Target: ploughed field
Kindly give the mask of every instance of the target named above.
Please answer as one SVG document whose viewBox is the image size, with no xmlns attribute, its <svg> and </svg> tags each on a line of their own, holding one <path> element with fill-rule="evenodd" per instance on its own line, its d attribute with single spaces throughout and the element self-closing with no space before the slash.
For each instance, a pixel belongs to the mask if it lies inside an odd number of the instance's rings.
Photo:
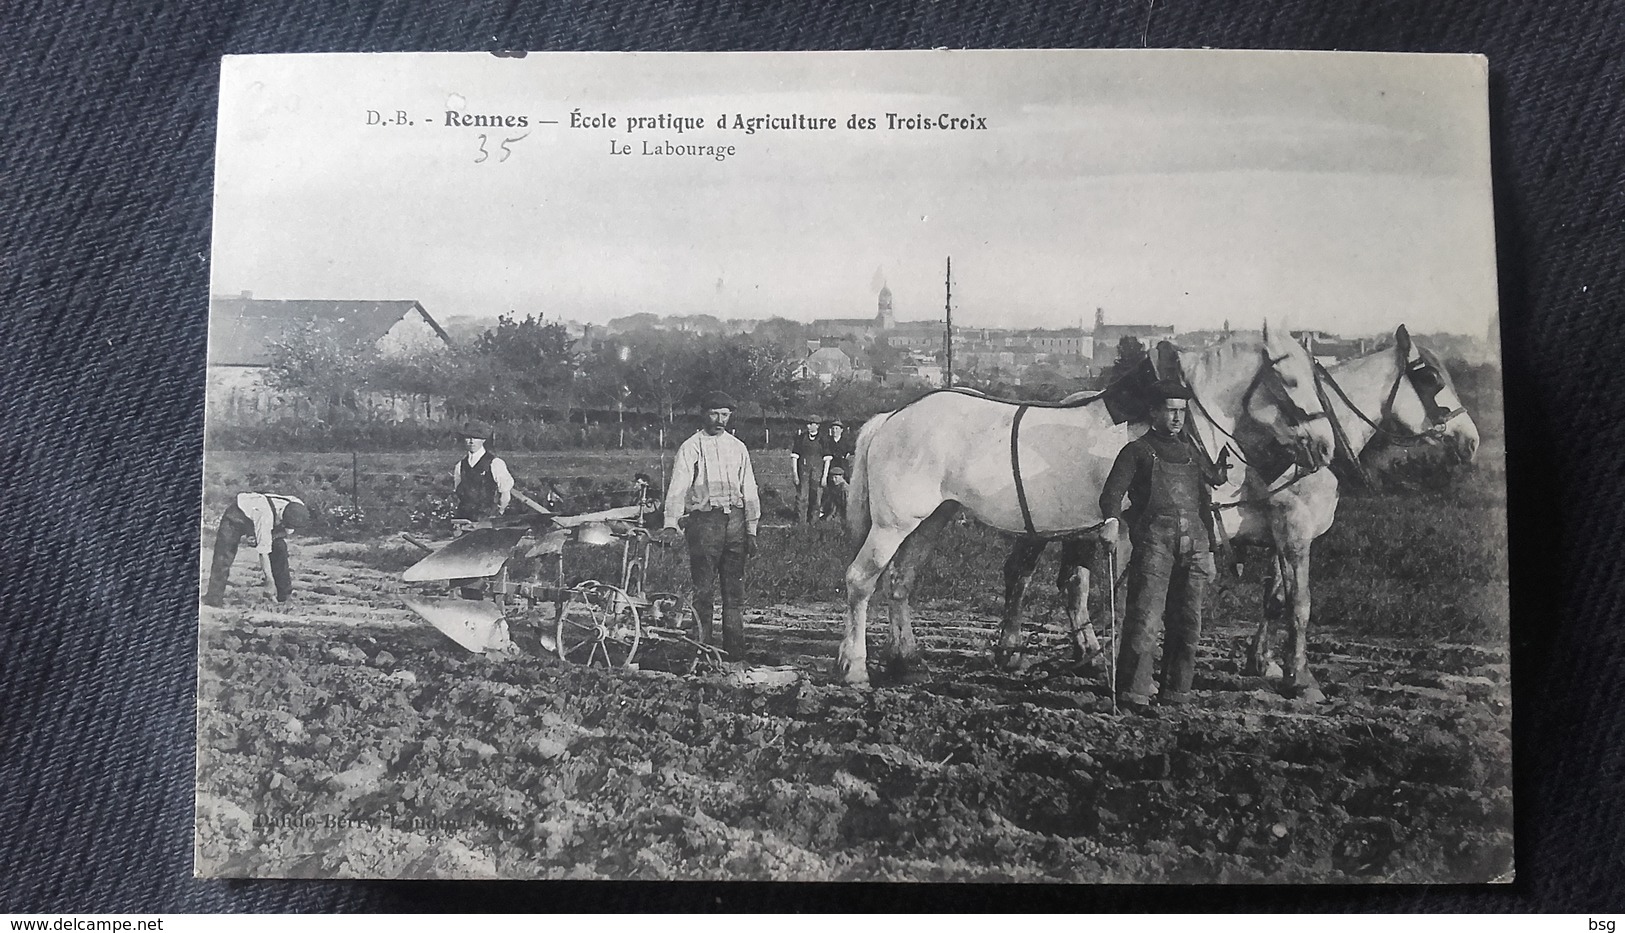
<svg viewBox="0 0 1625 933">
<path fill-rule="evenodd" d="M 1510 698 L 1505 623 L 1503 510 L 1482 476 L 1459 491 L 1346 501 L 1325 550 L 1335 558 L 1317 570 L 1317 612 L 1329 621 L 1312 634 L 1309 659 L 1329 699 L 1318 707 L 1298 706 L 1240 668 L 1261 588 L 1254 569 L 1217 587 L 1199 661 L 1196 700 L 1187 706 L 1113 715 L 1100 671 L 1078 674 L 1044 661 L 1017 675 L 992 668 L 1002 542 L 985 528 L 950 526 L 934 569 L 922 575 L 916 627 L 931 672 L 920 682 L 851 689 L 829 675 L 843 623 L 838 581 L 846 547 L 836 529 L 766 529 L 748 581 L 751 662 L 795 668 L 794 683 L 749 686 L 721 674 L 682 676 L 656 648 L 640 654 L 644 670 L 612 672 L 562 664 L 540 650 L 524 624 L 513 629 L 526 654 L 497 660 L 468 654 L 402 607 L 399 571 L 417 558 L 405 544 L 294 540 L 297 602 L 277 607 L 249 602 L 257 570 L 241 557 L 226 609 L 202 609 L 197 863 L 202 874 L 240 876 L 1196 882 L 1469 882 L 1511 878 Z M 1062 629 L 1047 556 L 1032 584 L 1034 642 L 1060 660 Z M 1387 527 L 1412 511 L 1428 548 L 1406 538 Z M 870 621 L 870 662 L 878 662 L 885 637 L 884 609 Z M 1481 523 L 1464 545 L 1438 534 Z"/>
</svg>

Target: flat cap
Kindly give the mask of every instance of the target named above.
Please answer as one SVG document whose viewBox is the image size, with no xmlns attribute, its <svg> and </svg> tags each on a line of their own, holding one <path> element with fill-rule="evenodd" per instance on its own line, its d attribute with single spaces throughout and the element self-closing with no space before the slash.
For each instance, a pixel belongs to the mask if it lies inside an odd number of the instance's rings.
<svg viewBox="0 0 1625 933">
<path fill-rule="evenodd" d="M 308 527 L 311 519 L 310 511 L 304 503 L 296 499 L 287 503 L 281 515 L 281 524 L 286 529 L 296 530 Z"/>
<path fill-rule="evenodd" d="M 1172 380 L 1159 380 L 1152 388 L 1153 397 L 1159 400 L 1179 399 L 1188 400 L 1193 399 L 1193 394 L 1189 388 L 1182 383 Z"/>
<path fill-rule="evenodd" d="M 717 409 L 737 410 L 738 406 L 734 399 L 726 393 L 719 391 L 713 391 L 704 396 L 702 400 L 702 408 L 707 411 Z"/>
<path fill-rule="evenodd" d="M 464 423 L 457 428 L 457 437 L 489 440 L 494 436 L 491 426 L 482 421 L 472 420 Z"/>
</svg>

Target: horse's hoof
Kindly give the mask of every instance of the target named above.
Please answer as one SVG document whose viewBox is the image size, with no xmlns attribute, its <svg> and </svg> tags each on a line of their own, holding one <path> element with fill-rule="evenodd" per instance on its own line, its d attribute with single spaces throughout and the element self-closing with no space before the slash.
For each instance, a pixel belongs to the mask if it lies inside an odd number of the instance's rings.
<svg viewBox="0 0 1625 933">
<path fill-rule="evenodd" d="M 849 686 L 865 687 L 869 685 L 869 676 L 866 665 L 857 665 L 845 661 L 837 662 L 836 671 L 837 679 Z"/>
<path fill-rule="evenodd" d="M 1097 649 L 1080 658 L 1075 655 L 1071 668 L 1080 675 L 1086 676 L 1106 673 L 1108 666 L 1107 656 L 1104 651 Z"/>
<path fill-rule="evenodd" d="M 929 668 L 921 661 L 917 659 L 910 659 L 894 658 L 887 665 L 887 678 L 890 682 L 905 684 L 916 684 L 921 683 L 929 679 L 930 673 Z"/>
<path fill-rule="evenodd" d="M 1326 696 L 1315 682 L 1310 682 L 1305 684 L 1283 684 L 1282 694 L 1288 698 L 1302 705 L 1316 705 L 1326 702 Z"/>
<path fill-rule="evenodd" d="M 994 661 L 995 667 L 999 670 L 1006 673 L 1017 673 L 1027 668 L 1028 662 L 1022 652 L 1013 650 L 995 650 Z"/>
<path fill-rule="evenodd" d="M 1272 680 L 1284 677 L 1284 670 L 1278 662 L 1272 660 L 1265 664 L 1261 676 Z"/>
</svg>

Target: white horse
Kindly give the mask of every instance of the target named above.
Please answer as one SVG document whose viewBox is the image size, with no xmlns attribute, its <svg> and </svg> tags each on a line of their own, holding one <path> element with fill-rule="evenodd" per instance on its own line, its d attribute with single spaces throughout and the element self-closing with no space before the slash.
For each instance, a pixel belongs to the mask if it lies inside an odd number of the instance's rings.
<svg viewBox="0 0 1625 933">
<path fill-rule="evenodd" d="M 1313 542 L 1331 528 L 1339 501 L 1339 480 L 1328 467 L 1299 478 L 1270 479 L 1249 468 L 1242 496 L 1233 508 L 1220 509 L 1221 522 L 1232 541 L 1273 547 L 1276 567 L 1265 609 L 1249 648 L 1247 672 L 1268 677 L 1282 676 L 1283 691 L 1315 703 L 1325 699 L 1307 664 L 1308 629 L 1311 611 L 1309 560 Z M 1395 345 L 1336 365 L 1323 377 L 1329 410 L 1345 433 L 1348 454 L 1355 459 L 1379 432 L 1397 443 L 1444 443 L 1463 463 L 1473 460 L 1480 442 L 1476 425 L 1463 406 L 1445 367 L 1433 353 L 1414 343 L 1403 324 L 1395 330 Z M 1290 618 L 1285 671 L 1268 657 L 1271 621 L 1282 615 Z"/>
<path fill-rule="evenodd" d="M 1278 476 L 1260 470 L 1249 461 L 1241 496 L 1220 506 L 1220 526 L 1232 542 L 1272 547 L 1277 563 L 1266 610 L 1249 648 L 1248 673 L 1282 679 L 1283 691 L 1315 703 L 1325 698 L 1307 667 L 1306 646 L 1310 610 L 1309 561 L 1312 542 L 1331 527 L 1338 501 L 1339 481 L 1329 468 Z M 1343 428 L 1348 455 L 1356 458 L 1379 431 L 1400 443 L 1447 442 L 1462 461 L 1472 460 L 1480 443 L 1476 427 L 1462 405 L 1445 368 L 1431 352 L 1413 343 L 1402 325 L 1395 332 L 1395 345 L 1338 365 L 1329 374 L 1317 369 L 1334 420 Z M 1057 583 L 1072 627 L 1075 657 L 1080 662 L 1097 656 L 1100 644 L 1088 617 L 1087 600 L 1092 541 L 1076 537 L 1064 539 Z M 1016 541 L 1005 564 L 1006 592 L 1004 627 L 996 659 L 1008 669 L 1020 664 L 1020 601 L 1046 540 L 1025 536 Z M 1269 627 L 1274 618 L 1291 617 L 1290 671 L 1268 658 Z M 1256 462 L 1272 439 L 1264 428 L 1240 420 L 1235 428 L 1241 445 Z"/>
<path fill-rule="evenodd" d="M 848 601 L 847 626 L 837 659 L 837 674 L 849 684 L 867 683 L 867 607 L 883 572 L 890 570 L 890 667 L 905 677 L 922 667 L 909 615 L 908 597 L 919 566 L 928 558 L 939 532 L 960 508 L 994 529 L 1057 538 L 1100 525 L 1099 493 L 1118 451 L 1129 441 L 1129 431 L 1114 424 L 1102 405 L 1044 406 L 1019 404 L 945 390 L 869 420 L 858 433 L 849 490 L 848 524 L 858 550 L 846 573 Z M 1328 463 L 1335 440 L 1315 388 L 1312 359 L 1289 337 L 1272 336 L 1266 324 L 1260 336 L 1238 334 L 1202 351 L 1180 351 L 1179 360 L 1188 385 L 1214 419 L 1192 419 L 1205 449 L 1218 455 L 1235 429 L 1232 413 L 1242 413 L 1268 429 L 1309 470 Z M 1233 463 L 1231 495 L 1239 493 L 1245 470 Z"/>
</svg>

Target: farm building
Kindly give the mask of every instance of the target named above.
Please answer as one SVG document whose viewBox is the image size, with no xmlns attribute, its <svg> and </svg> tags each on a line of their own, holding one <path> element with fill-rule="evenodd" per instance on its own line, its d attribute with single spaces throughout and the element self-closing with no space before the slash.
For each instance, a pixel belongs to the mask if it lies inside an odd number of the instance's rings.
<svg viewBox="0 0 1625 933">
<path fill-rule="evenodd" d="M 449 346 L 452 340 L 418 301 L 272 300 L 256 299 L 247 294 L 211 299 L 207 380 L 208 416 L 220 423 L 255 423 L 285 416 L 310 417 L 317 413 L 314 401 L 273 387 L 268 377 L 274 344 L 309 328 L 333 337 L 339 346 L 353 346 L 358 352 L 374 350 L 389 356 Z M 375 393 L 363 393 L 353 401 L 360 417 L 394 420 L 440 420 L 444 415 L 439 398 Z"/>
<path fill-rule="evenodd" d="M 853 376 L 854 366 L 852 358 L 839 347 L 825 346 L 812 351 L 801 363 L 797 372 L 798 377 L 815 379 L 825 386 L 838 380 L 849 379 Z"/>
</svg>

